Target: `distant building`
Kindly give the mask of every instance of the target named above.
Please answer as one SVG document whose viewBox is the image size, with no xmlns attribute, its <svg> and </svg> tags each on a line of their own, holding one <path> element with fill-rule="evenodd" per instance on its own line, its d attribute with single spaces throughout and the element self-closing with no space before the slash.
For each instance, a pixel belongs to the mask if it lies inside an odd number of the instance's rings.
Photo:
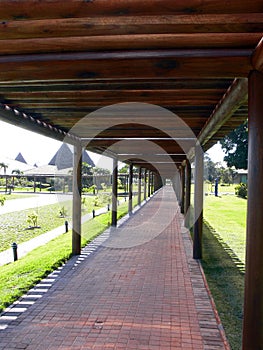
<svg viewBox="0 0 263 350">
<path fill-rule="evenodd" d="M 67 144 L 63 143 L 62 145 L 50 161 L 48 165 L 52 165 L 57 167 L 58 170 L 70 168 L 74 167 L 73 166 L 73 152 L 70 147 Z M 94 167 L 95 165 L 94 163 L 88 154 L 86 150 L 83 150 L 82 155 L 82 162 L 84 162 Z"/>
<path fill-rule="evenodd" d="M 234 183 L 237 184 L 242 183 L 247 184 L 248 170 L 242 169 L 238 169 L 237 171 L 236 169 L 236 174 L 234 179 Z"/>
<path fill-rule="evenodd" d="M 39 166 L 40 167 L 35 167 L 24 172 L 24 174 L 32 176 L 34 175 L 39 176 L 43 175 L 44 176 L 60 175 L 61 176 L 69 175 L 73 168 L 73 151 L 69 145 L 63 143 L 62 145 L 55 154 L 47 165 Z M 93 167 L 96 166 L 92 160 L 85 149 L 82 154 L 82 162 L 87 163 Z"/>
<path fill-rule="evenodd" d="M 15 159 L 15 160 L 20 162 L 23 163 L 27 164 L 27 163 L 24 158 L 22 154 L 19 152 Z"/>
</svg>

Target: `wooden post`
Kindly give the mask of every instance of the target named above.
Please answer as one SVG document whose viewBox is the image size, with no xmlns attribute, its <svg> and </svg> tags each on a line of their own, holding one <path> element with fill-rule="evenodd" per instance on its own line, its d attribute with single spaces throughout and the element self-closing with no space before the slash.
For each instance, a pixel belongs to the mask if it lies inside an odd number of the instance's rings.
<svg viewBox="0 0 263 350">
<path fill-rule="evenodd" d="M 186 160 L 186 165 L 185 167 L 186 171 L 186 175 L 185 194 L 185 211 L 184 209 L 185 217 L 185 226 L 188 227 L 189 227 L 190 219 L 190 211 L 191 193 L 191 165 L 189 161 L 190 160 Z"/>
<path fill-rule="evenodd" d="M 193 259 L 202 259 L 202 237 L 203 215 L 203 165 L 204 159 L 203 152 L 201 146 L 197 146 L 195 150 L 195 181 L 194 204 L 194 229 L 193 252 Z"/>
<path fill-rule="evenodd" d="M 113 161 L 113 165 L 112 184 L 112 218 L 111 225 L 115 227 L 117 226 L 117 205 L 118 187 L 118 162 L 117 158 L 114 158 Z"/>
<path fill-rule="evenodd" d="M 263 198 L 262 194 L 263 188 L 263 127 L 262 119 L 263 109 L 263 100 L 262 96 L 263 86 L 263 73 L 256 71 L 252 71 L 249 76 L 248 95 L 248 105 L 249 109 L 248 126 L 249 137 L 248 158 L 248 199 L 247 222 L 246 264 L 245 288 L 243 335 L 243 350 L 256 350 L 263 349 L 263 234 L 262 236 L 263 220 L 262 210 L 263 206 Z"/>
<path fill-rule="evenodd" d="M 181 199 L 180 182 L 180 177 L 179 170 L 177 170 L 174 177 L 174 188 L 176 195 L 177 200 L 179 204 L 181 203 Z"/>
<path fill-rule="evenodd" d="M 154 174 L 154 192 L 156 192 L 158 190 L 159 186 L 159 174 Z"/>
<path fill-rule="evenodd" d="M 138 205 L 142 204 L 141 203 L 141 181 L 142 173 L 142 169 L 143 168 L 139 167 L 138 182 Z"/>
<path fill-rule="evenodd" d="M 146 193 L 147 185 L 147 171 L 148 170 L 144 169 L 144 200 L 146 200 L 146 195 L 147 191 Z"/>
<path fill-rule="evenodd" d="M 155 193 L 154 192 L 154 181 L 155 175 L 152 171 L 151 182 L 151 194 Z"/>
<path fill-rule="evenodd" d="M 151 193 L 151 173 L 149 169 L 148 174 L 148 197 L 150 197 Z"/>
<path fill-rule="evenodd" d="M 128 210 L 129 214 L 133 213 L 132 212 L 132 206 L 133 202 L 132 204 L 133 190 L 132 186 L 133 184 L 133 164 L 130 164 L 129 169 L 129 193 Z"/>
<path fill-rule="evenodd" d="M 181 204 L 180 202 L 181 208 L 181 213 L 184 213 L 185 201 L 185 167 L 183 164 L 181 167 Z"/>
<path fill-rule="evenodd" d="M 81 250 L 81 183 L 82 153 L 82 148 L 80 142 L 74 145 L 73 169 L 73 202 L 72 225 L 72 255 L 79 255 Z"/>
</svg>

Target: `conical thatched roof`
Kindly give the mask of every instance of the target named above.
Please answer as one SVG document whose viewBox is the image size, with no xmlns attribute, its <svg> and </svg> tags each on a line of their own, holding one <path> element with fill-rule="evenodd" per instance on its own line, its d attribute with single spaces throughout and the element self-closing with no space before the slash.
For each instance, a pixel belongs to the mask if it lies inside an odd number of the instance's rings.
<svg viewBox="0 0 263 350">
<path fill-rule="evenodd" d="M 67 144 L 63 143 L 59 150 L 56 153 L 52 158 L 49 163 L 49 165 L 56 165 L 58 170 L 70 168 L 74 167 L 73 166 L 73 152 L 70 147 Z M 88 151 L 83 151 L 82 156 L 82 161 L 94 167 L 95 165 L 89 156 L 87 152 Z"/>
<path fill-rule="evenodd" d="M 15 159 L 17 161 L 27 164 L 27 163 L 24 158 L 22 154 L 19 152 Z"/>
</svg>

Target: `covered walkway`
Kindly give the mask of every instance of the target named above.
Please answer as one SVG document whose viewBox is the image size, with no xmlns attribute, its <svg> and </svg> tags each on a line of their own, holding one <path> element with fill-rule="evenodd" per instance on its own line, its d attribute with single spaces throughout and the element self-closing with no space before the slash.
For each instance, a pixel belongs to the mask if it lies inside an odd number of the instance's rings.
<svg viewBox="0 0 263 350">
<path fill-rule="evenodd" d="M 183 221 L 172 188 L 168 186 L 158 191 L 145 205 L 117 228 L 112 228 L 96 239 L 90 248 L 86 248 L 80 256 L 75 256 L 62 268 L 41 282 L 0 318 L 0 349 L 54 350 L 61 349 L 164 349 L 200 350 L 227 349 L 227 345 L 219 322 L 210 299 L 199 263 L 192 259 L 192 246 L 188 231 L 183 226 Z"/>
</svg>

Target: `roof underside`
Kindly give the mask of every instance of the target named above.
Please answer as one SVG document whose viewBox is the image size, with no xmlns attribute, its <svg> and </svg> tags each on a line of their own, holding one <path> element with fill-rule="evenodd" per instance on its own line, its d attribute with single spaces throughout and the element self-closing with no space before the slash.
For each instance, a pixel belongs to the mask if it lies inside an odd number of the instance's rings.
<svg viewBox="0 0 263 350">
<path fill-rule="evenodd" d="M 260 41 L 263 31 L 263 1 L 171 0 L 144 0 L 44 1 L 30 0 L 8 1 L 2 0 L 0 16 L 0 100 L 1 104 L 0 119 L 60 140 L 66 138 L 68 143 L 81 139 L 85 148 L 101 153 L 108 149 L 110 155 L 118 155 L 121 160 L 131 161 L 139 165 L 153 168 L 157 164 L 169 168 L 171 162 L 180 163 L 185 159 L 197 136 L 205 151 L 247 118 L 247 78 L 249 71 L 260 66 L 262 55 Z M 130 113 L 134 106 L 136 113 Z M 126 106 L 130 112 L 125 113 Z"/>
</svg>

